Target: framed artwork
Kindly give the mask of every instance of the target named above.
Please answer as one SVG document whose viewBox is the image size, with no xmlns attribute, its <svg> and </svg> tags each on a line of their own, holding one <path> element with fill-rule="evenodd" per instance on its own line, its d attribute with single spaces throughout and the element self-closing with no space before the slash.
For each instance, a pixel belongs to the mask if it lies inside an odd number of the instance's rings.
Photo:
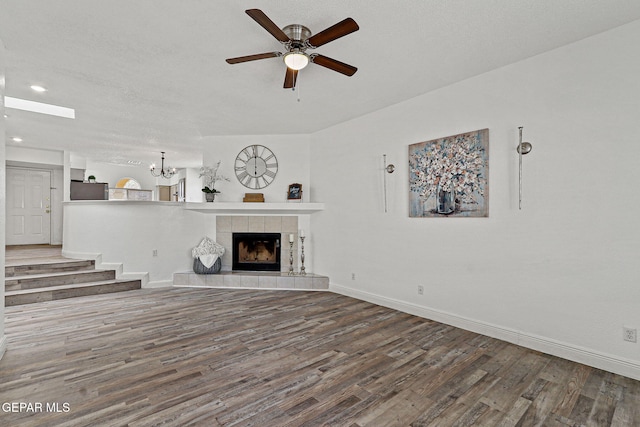
<svg viewBox="0 0 640 427">
<path fill-rule="evenodd" d="M 409 199 L 409 217 L 488 217 L 489 195 L 489 129 L 483 129 L 409 145 L 409 184 L 410 188 Z"/>
<path fill-rule="evenodd" d="M 287 195 L 287 200 L 290 201 L 301 201 L 302 199 L 302 184 L 296 183 L 289 185 Z"/>
</svg>

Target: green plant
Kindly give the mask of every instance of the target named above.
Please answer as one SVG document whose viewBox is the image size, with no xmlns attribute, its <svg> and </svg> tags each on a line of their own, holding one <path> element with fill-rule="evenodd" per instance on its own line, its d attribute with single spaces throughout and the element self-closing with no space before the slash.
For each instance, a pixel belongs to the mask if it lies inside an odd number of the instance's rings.
<svg viewBox="0 0 640 427">
<path fill-rule="evenodd" d="M 209 186 L 204 186 L 206 187 L 202 188 L 202 192 L 207 193 L 219 193 L 219 191 L 217 189 L 208 187 Z"/>
<path fill-rule="evenodd" d="M 88 175 L 88 179 L 89 181 L 93 180 L 96 180 L 96 177 L 94 175 L 90 175 L 89 177 Z"/>
</svg>

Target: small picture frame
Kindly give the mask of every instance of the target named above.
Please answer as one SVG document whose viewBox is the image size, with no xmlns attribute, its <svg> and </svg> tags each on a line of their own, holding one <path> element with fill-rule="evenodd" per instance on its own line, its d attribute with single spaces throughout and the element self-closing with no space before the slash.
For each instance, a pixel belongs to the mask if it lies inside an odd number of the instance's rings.
<svg viewBox="0 0 640 427">
<path fill-rule="evenodd" d="M 290 202 L 301 202 L 302 200 L 302 195 L 303 193 L 302 188 L 302 184 L 296 183 L 292 183 L 294 184 L 289 185 L 287 195 L 287 201 Z"/>
</svg>

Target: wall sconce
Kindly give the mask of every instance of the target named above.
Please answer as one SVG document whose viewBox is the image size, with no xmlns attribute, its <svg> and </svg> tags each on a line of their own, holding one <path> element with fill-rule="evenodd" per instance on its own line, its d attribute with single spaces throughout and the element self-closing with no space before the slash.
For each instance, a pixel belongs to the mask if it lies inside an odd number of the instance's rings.
<svg viewBox="0 0 640 427">
<path fill-rule="evenodd" d="M 522 142 L 522 134 L 523 128 L 521 125 L 519 128 L 519 143 L 516 149 L 519 155 L 519 210 L 523 209 L 522 208 L 522 157 L 532 151 L 532 144 L 528 142 Z"/>
<path fill-rule="evenodd" d="M 390 174 L 394 172 L 396 167 L 392 164 L 387 164 L 386 158 L 386 154 L 383 154 L 384 170 L 384 208 L 385 214 L 388 210 L 387 203 L 387 193 L 386 174 Z"/>
</svg>

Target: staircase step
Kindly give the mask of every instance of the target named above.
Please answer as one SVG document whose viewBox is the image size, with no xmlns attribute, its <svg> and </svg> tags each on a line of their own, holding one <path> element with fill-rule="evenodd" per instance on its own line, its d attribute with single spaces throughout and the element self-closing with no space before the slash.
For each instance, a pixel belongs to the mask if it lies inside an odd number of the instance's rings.
<svg viewBox="0 0 640 427">
<path fill-rule="evenodd" d="M 35 274 L 56 273 L 69 271 L 92 270 L 95 268 L 95 260 L 63 260 L 61 261 L 55 261 L 40 263 L 28 263 L 5 266 L 5 277 L 15 277 Z"/>
<path fill-rule="evenodd" d="M 45 274 L 34 274 L 25 276 L 15 277 L 5 279 L 5 292 L 41 288 L 45 288 L 55 286 L 75 284 L 102 281 L 115 279 L 115 270 L 87 270 L 80 271 Z"/>
<path fill-rule="evenodd" d="M 88 283 L 81 283 L 52 286 L 46 288 L 5 291 L 5 306 L 11 306 L 42 302 L 77 297 L 110 293 L 141 289 L 141 280 L 108 280 Z"/>
</svg>

